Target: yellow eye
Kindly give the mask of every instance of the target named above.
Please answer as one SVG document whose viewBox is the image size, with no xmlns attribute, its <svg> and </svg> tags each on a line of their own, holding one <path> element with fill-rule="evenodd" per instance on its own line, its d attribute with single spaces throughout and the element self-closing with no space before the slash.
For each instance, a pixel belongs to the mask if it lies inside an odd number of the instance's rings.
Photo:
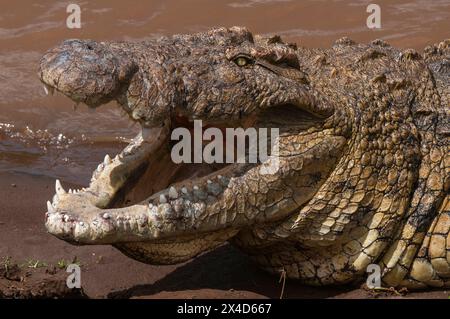
<svg viewBox="0 0 450 319">
<path fill-rule="evenodd" d="M 250 60 L 248 58 L 244 57 L 240 56 L 242 57 L 237 57 L 235 60 L 235 62 L 238 66 L 243 67 L 249 64 L 250 62 Z"/>
</svg>

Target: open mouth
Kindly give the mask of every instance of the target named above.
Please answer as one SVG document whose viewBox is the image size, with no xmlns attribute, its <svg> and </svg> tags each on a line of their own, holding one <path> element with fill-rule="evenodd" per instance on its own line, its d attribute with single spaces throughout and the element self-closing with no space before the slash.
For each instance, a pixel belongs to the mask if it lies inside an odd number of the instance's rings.
<svg viewBox="0 0 450 319">
<path fill-rule="evenodd" d="M 233 237 L 244 227 L 250 227 L 255 221 L 246 215 L 249 208 L 255 211 L 275 211 L 278 215 L 269 218 L 281 219 L 298 207 L 298 202 L 286 197 L 274 187 L 273 195 L 269 189 L 263 190 L 258 199 L 255 194 L 257 190 L 249 191 L 249 187 L 259 188 L 261 169 L 278 161 L 280 155 L 287 161 L 292 152 L 281 147 L 279 155 L 273 153 L 271 132 L 256 144 L 266 142 L 267 160 L 254 162 L 248 160 L 252 143 L 245 139 L 244 160 L 239 160 L 234 137 L 232 142 L 224 138 L 228 129 L 245 131 L 251 127 L 256 130 L 278 128 L 280 139 L 286 138 L 289 144 L 290 138 L 321 124 L 325 118 L 309 111 L 314 104 L 309 103 L 310 99 L 305 99 L 305 104 L 284 104 L 259 111 L 258 115 L 247 115 L 229 120 L 202 119 L 200 150 L 192 146 L 188 152 L 192 160 L 213 138 L 204 140 L 203 132 L 210 128 L 222 133 L 222 141 L 214 134 L 214 140 L 219 139 L 218 145 L 226 154 L 231 148 L 235 157 L 230 161 L 209 162 L 204 160 L 187 162 L 174 161 L 172 152 L 177 141 L 171 134 L 180 127 L 189 133 L 190 145 L 195 145 L 197 118 L 180 109 L 174 108 L 171 115 L 158 125 L 151 127 L 142 126 L 141 132 L 116 156 L 106 156 L 93 173 L 89 186 L 80 190 L 65 190 L 57 179 L 55 187 L 56 193 L 51 201 L 47 201 L 46 227 L 49 233 L 72 244 L 111 244 L 130 257 L 147 263 L 160 264 L 182 262 L 206 250 L 214 248 Z M 58 88 L 44 84 L 48 93 L 58 92 Z M 279 180 L 276 174 L 268 180 Z M 308 180 L 310 175 L 305 175 L 303 179 Z"/>
<path fill-rule="evenodd" d="M 194 132 L 194 120 L 178 112 L 158 127 L 148 128 L 143 127 L 140 133 L 116 156 L 105 155 L 104 161 L 94 170 L 89 186 L 78 190 L 65 190 L 58 179 L 55 183 L 56 193 L 51 201 L 47 202 L 46 225 L 49 232 L 64 240 L 77 244 L 109 244 L 121 242 L 137 242 L 154 237 L 164 242 L 163 226 L 169 223 L 188 224 L 199 218 L 207 205 L 216 203 L 228 187 L 232 178 L 243 174 L 257 164 L 219 163 L 175 163 L 171 157 L 171 150 L 174 144 L 169 135 L 175 129 L 181 127 Z M 217 123 L 213 126 L 224 132 L 226 125 Z M 56 89 L 45 84 L 45 91 L 53 93 Z M 240 124 L 254 125 L 254 120 L 246 120 Z M 205 122 L 204 130 L 213 125 Z M 192 147 L 191 152 L 196 152 Z"/>
</svg>

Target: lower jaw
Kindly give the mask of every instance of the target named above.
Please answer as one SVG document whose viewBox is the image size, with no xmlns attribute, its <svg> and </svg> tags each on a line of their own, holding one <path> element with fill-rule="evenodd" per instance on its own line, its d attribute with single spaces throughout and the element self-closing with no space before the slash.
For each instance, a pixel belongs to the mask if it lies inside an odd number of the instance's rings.
<svg viewBox="0 0 450 319">
<path fill-rule="evenodd" d="M 165 172 L 156 166 L 167 161 L 167 152 L 164 148 L 168 140 L 168 131 L 165 127 L 140 133 L 114 160 L 107 156 L 94 173 L 89 187 L 85 189 L 64 191 L 61 185 L 57 182 L 55 195 L 52 203 L 48 203 L 46 225 L 49 232 L 57 237 L 73 244 L 84 245 L 112 244 L 126 255 L 143 262 L 154 264 L 172 264 L 181 262 L 193 257 L 206 250 L 214 248 L 233 237 L 239 230 L 229 228 L 202 233 L 176 234 L 176 240 L 169 234 L 162 234 L 157 230 L 144 229 L 155 219 L 148 212 L 148 197 L 158 197 L 154 193 L 163 189 L 174 182 L 179 192 L 181 185 L 192 190 L 196 181 L 188 180 L 177 183 L 180 176 L 167 179 L 158 177 L 158 175 L 170 175 L 173 166 L 169 165 Z M 228 166 L 217 172 L 204 171 L 200 176 L 195 176 L 197 182 L 206 183 L 209 174 L 216 176 L 221 174 L 233 174 L 233 166 Z M 139 175 L 138 172 L 147 172 Z M 138 176 L 142 178 L 132 178 Z"/>
</svg>

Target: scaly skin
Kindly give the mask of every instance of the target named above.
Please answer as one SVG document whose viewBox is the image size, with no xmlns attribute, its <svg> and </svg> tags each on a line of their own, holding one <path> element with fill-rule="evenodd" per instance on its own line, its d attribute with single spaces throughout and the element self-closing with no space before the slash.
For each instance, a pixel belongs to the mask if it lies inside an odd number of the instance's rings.
<svg viewBox="0 0 450 319">
<path fill-rule="evenodd" d="M 93 108 L 115 99 L 132 120 L 140 122 L 145 130 L 114 161 L 107 156 L 94 174 L 90 186 L 85 190 L 66 193 L 58 181 L 56 197 L 48 206 L 46 226 L 53 235 L 75 244 L 112 244 L 130 257 L 147 263 L 162 264 L 181 262 L 228 241 L 242 249 L 263 268 L 272 273 L 286 272 L 288 276 L 313 285 L 340 284 L 363 279 L 369 263 L 381 265 L 383 285 L 414 288 L 435 287 L 450 287 L 450 154 L 449 150 L 450 110 L 450 40 L 427 48 L 423 55 L 412 50 L 400 51 L 379 40 L 367 45 L 357 44 L 346 38 L 338 40 L 331 49 L 306 49 L 283 43 L 279 37 L 265 38 L 253 35 L 244 28 L 218 29 L 193 35 L 179 35 L 141 43 L 99 43 L 92 41 L 70 40 L 49 51 L 40 62 L 40 78 L 50 88 L 55 88 L 76 102 L 84 102 Z M 201 174 L 200 166 L 192 167 L 188 178 L 175 178 L 189 167 L 171 164 L 167 144 L 170 129 L 201 118 L 206 126 L 280 128 L 279 153 L 273 152 L 266 164 L 234 164 Z M 272 174 L 263 174 L 261 168 L 275 160 L 279 154 L 280 169 Z M 145 181 L 132 188 L 130 180 L 140 178 Z M 124 197 L 136 204 L 127 207 Z"/>
</svg>

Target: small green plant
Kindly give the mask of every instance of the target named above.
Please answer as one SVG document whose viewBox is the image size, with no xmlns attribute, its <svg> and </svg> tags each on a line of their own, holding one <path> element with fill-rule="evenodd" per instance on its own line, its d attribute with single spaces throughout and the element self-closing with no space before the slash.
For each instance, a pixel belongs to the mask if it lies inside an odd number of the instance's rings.
<svg viewBox="0 0 450 319">
<path fill-rule="evenodd" d="M 75 264 L 79 266 L 81 266 L 81 263 L 76 256 L 75 256 L 72 261 L 71 264 Z"/>
<path fill-rule="evenodd" d="M 12 265 L 11 258 L 12 257 L 4 257 L 0 263 L 1 268 L 3 268 L 5 269 L 5 273 L 8 274 L 9 270 L 10 270 Z"/>
<path fill-rule="evenodd" d="M 65 269 L 71 264 L 75 264 L 79 266 L 81 266 L 81 262 L 79 261 L 78 261 L 77 257 L 74 257 L 72 261 L 67 260 L 63 259 L 58 260 L 56 264 L 56 267 L 60 269 Z"/>
<path fill-rule="evenodd" d="M 29 259 L 26 263 L 21 266 L 23 266 L 28 268 L 32 268 L 34 269 L 46 267 L 48 266 L 47 263 L 37 260 Z"/>
<path fill-rule="evenodd" d="M 56 268 L 62 269 L 66 269 L 68 264 L 66 260 L 62 259 L 60 260 L 58 260 L 56 266 L 58 267 Z"/>
</svg>

